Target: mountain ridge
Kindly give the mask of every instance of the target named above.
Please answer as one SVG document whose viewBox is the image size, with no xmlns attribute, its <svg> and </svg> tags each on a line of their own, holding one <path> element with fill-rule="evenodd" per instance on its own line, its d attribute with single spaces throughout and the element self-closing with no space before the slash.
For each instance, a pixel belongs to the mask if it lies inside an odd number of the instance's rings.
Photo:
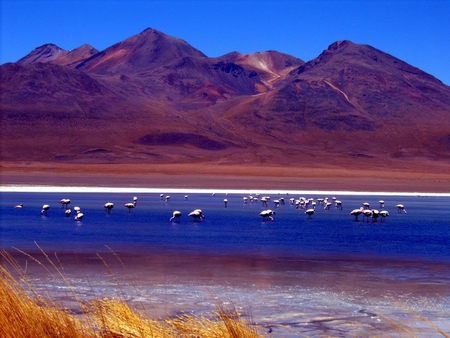
<svg viewBox="0 0 450 338">
<path fill-rule="evenodd" d="M 1 65 L 3 146 L 2 157 L 9 160 L 41 159 L 47 161 L 88 163 L 157 162 L 172 163 L 213 161 L 220 163 L 284 164 L 291 166 L 313 164 L 347 166 L 364 165 L 374 167 L 381 164 L 389 166 L 419 166 L 422 161 L 450 162 L 450 88 L 434 77 L 388 54 L 368 45 L 356 44 L 348 40 L 336 41 L 315 58 L 307 62 L 287 54 L 271 51 L 244 54 L 232 52 L 216 58 L 208 57 L 185 41 L 149 28 L 101 51 L 86 44 L 68 52 L 54 45 L 42 45 L 14 64 Z M 27 139 L 31 134 L 38 142 L 33 143 Z M 46 144 L 46 149 L 39 148 L 39 143 Z"/>
</svg>

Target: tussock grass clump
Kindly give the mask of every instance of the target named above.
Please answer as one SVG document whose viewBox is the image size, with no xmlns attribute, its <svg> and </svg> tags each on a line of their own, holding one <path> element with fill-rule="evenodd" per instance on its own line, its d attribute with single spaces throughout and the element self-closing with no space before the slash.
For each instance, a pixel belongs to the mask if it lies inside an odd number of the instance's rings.
<svg viewBox="0 0 450 338">
<path fill-rule="evenodd" d="M 258 332 L 257 327 L 244 320 L 235 309 L 229 310 L 217 304 L 217 311 L 211 314 L 210 318 L 189 314 L 159 320 L 148 318 L 144 311 L 133 309 L 124 301 L 120 299 L 100 299 L 96 298 L 90 301 L 82 301 L 78 299 L 74 289 L 70 289 L 74 298 L 78 305 L 81 315 L 76 314 L 53 301 L 49 295 L 45 297 L 35 291 L 23 272 L 9 255 L 3 252 L 1 256 L 13 266 L 19 277 L 16 279 L 4 266 L 0 266 L 0 338 L 28 338 L 32 337 L 47 338 L 145 338 L 189 337 L 220 338 L 253 338 L 264 337 Z"/>
<path fill-rule="evenodd" d="M 228 310 L 224 308 L 219 308 L 210 318 L 188 314 L 181 315 L 174 318 L 168 318 L 162 321 L 147 318 L 144 313 L 131 309 L 128 304 L 119 300 L 97 300 L 92 303 L 94 318 L 96 322 L 96 326 L 100 328 L 105 337 L 178 337 L 182 338 L 201 337 L 213 337 L 217 338 L 222 337 L 239 338 L 237 337 L 254 338 L 263 337 L 256 328 L 242 319 L 236 310 Z"/>
<path fill-rule="evenodd" d="M 50 300 L 47 300 L 31 291 L 31 295 L 26 290 L 18 281 L 14 279 L 10 273 L 0 266 L 0 336 L 4 338 L 39 337 L 56 337 L 87 338 L 96 336 L 95 332 L 92 327 L 87 326 L 79 320 L 71 313 Z"/>
</svg>

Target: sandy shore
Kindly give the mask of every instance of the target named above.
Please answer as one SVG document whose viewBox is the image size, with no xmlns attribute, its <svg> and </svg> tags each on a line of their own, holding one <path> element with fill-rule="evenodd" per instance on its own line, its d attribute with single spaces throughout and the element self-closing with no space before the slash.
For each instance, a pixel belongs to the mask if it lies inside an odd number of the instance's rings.
<svg viewBox="0 0 450 338">
<path fill-rule="evenodd" d="M 118 165 L 110 164 L 51 164 L 33 163 L 29 164 L 3 163 L 0 170 L 1 186 L 67 186 L 133 188 L 149 188 L 245 190 L 260 191 L 264 190 L 293 191 L 336 191 L 433 193 L 450 193 L 450 173 L 424 173 L 401 170 L 390 171 L 382 170 L 352 169 L 318 168 L 291 168 L 272 166 L 264 167 L 197 164 L 122 164 Z"/>
</svg>

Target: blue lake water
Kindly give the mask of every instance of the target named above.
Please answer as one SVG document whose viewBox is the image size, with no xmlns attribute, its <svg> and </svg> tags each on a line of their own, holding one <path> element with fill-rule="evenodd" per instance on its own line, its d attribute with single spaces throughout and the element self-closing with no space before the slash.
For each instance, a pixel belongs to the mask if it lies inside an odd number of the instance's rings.
<svg viewBox="0 0 450 338">
<path fill-rule="evenodd" d="M 106 244 L 115 251 L 133 253 L 160 250 L 213 253 L 258 254 L 282 256 L 314 255 L 325 256 L 346 255 L 378 258 L 395 257 L 413 259 L 428 259 L 450 262 L 450 197 L 411 197 L 397 196 L 383 197 L 385 208 L 390 214 L 385 221 L 367 222 L 360 216 L 358 223 L 349 213 L 352 209 L 359 208 L 362 202 L 369 202 L 372 208 L 380 209 L 377 197 L 363 196 L 344 196 L 338 197 L 343 203 L 343 211 L 332 206 L 328 211 L 318 204 L 315 213 L 310 219 L 303 211 L 288 203 L 289 195 L 271 196 L 272 200 L 284 197 L 286 204 L 276 208 L 270 200 L 266 209 L 261 202 L 243 204 L 242 195 L 229 195 L 226 209 L 223 201 L 225 195 L 190 194 L 188 200 L 184 201 L 184 194 L 172 195 L 168 203 L 157 195 L 138 195 L 137 207 L 129 212 L 124 203 L 132 201 L 134 195 L 113 194 L 49 193 L 2 193 L 1 214 L 0 244 L 3 249 L 13 246 L 26 250 L 36 248 L 34 241 L 47 250 L 83 252 L 104 252 Z M 82 222 L 74 221 L 73 216 L 65 217 L 64 210 L 58 201 L 62 198 L 71 198 L 69 209 L 79 205 L 84 215 Z M 201 208 L 206 217 L 203 222 L 194 222 L 188 215 L 193 209 Z M 263 221 L 259 213 L 268 208 L 275 210 L 274 221 Z M 174 210 L 179 210 L 183 213 L 179 222 L 168 222 Z M 109 215 L 103 207 L 105 202 L 113 202 L 115 206 Z M 399 213 L 394 206 L 399 203 L 404 203 L 407 213 Z M 40 214 L 43 203 L 52 206 L 45 216 Z M 24 204 L 24 209 L 14 209 L 13 206 L 20 203 Z M 316 198 L 325 196 L 304 196 Z"/>
<path fill-rule="evenodd" d="M 374 321 L 365 311 L 394 314 L 401 311 L 386 300 L 385 295 L 393 295 L 423 314 L 430 310 L 420 300 L 433 298 L 436 325 L 449 329 L 444 319 L 450 311 L 450 197 L 374 196 L 336 196 L 343 204 L 343 211 L 331 206 L 330 211 L 317 204 L 315 214 L 309 218 L 303 210 L 289 204 L 289 199 L 301 197 L 292 195 L 272 195 L 267 208 L 261 202 L 243 203 L 244 194 L 190 194 L 185 202 L 184 193 L 172 194 L 168 203 L 157 194 L 85 193 L 21 193 L 8 192 L 1 194 L 0 248 L 17 253 L 16 248 L 35 255 L 39 254 L 36 243 L 47 253 L 57 253 L 74 285 L 85 291 L 86 297 L 115 289 L 95 253 L 104 257 L 121 256 L 122 262 L 109 263 L 117 269 L 123 263 L 127 269 L 120 273 L 122 288 L 128 283 L 138 282 L 143 289 L 130 291 L 130 301 L 143 300 L 164 306 L 164 311 L 175 311 L 189 307 L 194 311 L 206 310 L 215 305 L 210 301 L 211 293 L 252 308 L 252 315 L 280 337 L 295 337 L 308 331 L 312 336 L 331 332 L 312 324 L 316 318 L 327 314 L 334 318 L 342 316 Z M 382 198 L 390 215 L 383 221 L 356 219 L 348 214 L 366 201 L 374 208 L 381 210 L 378 202 Z M 83 221 L 75 221 L 73 215 L 67 218 L 59 201 L 62 197 L 71 199 L 70 207 L 79 206 L 84 215 Z M 205 219 L 200 223 L 187 216 L 194 209 L 202 209 Z M 259 213 L 265 209 L 276 210 L 273 221 L 263 221 Z M 55 284 L 39 274 L 37 281 L 47 290 Z M 179 222 L 168 222 L 174 209 L 182 212 Z M 123 204 L 132 202 L 134 195 L 138 198 L 136 207 L 130 211 Z M 273 199 L 285 198 L 285 204 L 276 209 Z M 114 202 L 114 207 L 109 214 L 102 206 L 107 202 Z M 46 215 L 40 215 L 43 204 L 51 205 Z M 407 213 L 399 212 L 395 206 L 404 203 Z M 303 197 L 316 199 L 333 196 L 309 195 Z M 436 332 L 419 327 L 431 337 Z M 25 206 L 22 210 L 13 207 L 20 203 Z M 335 321 L 332 329 L 344 324 Z M 229 200 L 226 208 L 223 199 Z"/>
</svg>

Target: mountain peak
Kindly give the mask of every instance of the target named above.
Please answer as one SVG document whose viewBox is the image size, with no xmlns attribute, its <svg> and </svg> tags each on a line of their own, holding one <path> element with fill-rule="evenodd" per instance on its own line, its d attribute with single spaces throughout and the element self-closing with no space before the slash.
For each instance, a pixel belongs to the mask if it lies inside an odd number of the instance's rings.
<svg viewBox="0 0 450 338">
<path fill-rule="evenodd" d="M 331 51 L 341 49 L 349 46 L 353 46 L 357 45 L 348 40 L 342 40 L 334 42 L 330 46 L 329 44 L 328 50 Z"/>
<path fill-rule="evenodd" d="M 131 73 L 150 70 L 159 67 L 175 60 L 187 57 L 199 57 L 204 58 L 207 56 L 190 45 L 184 40 L 172 37 L 152 28 L 148 28 L 140 33 L 132 36 L 108 48 L 82 63 L 78 68 L 84 71 L 99 73 Z"/>
<path fill-rule="evenodd" d="M 36 48 L 31 52 L 24 57 L 17 61 L 18 64 L 23 65 L 38 63 L 38 62 L 43 63 L 47 63 L 52 61 L 56 59 L 62 55 L 66 53 L 66 51 L 58 46 L 54 44 L 49 43 Z"/>
</svg>

